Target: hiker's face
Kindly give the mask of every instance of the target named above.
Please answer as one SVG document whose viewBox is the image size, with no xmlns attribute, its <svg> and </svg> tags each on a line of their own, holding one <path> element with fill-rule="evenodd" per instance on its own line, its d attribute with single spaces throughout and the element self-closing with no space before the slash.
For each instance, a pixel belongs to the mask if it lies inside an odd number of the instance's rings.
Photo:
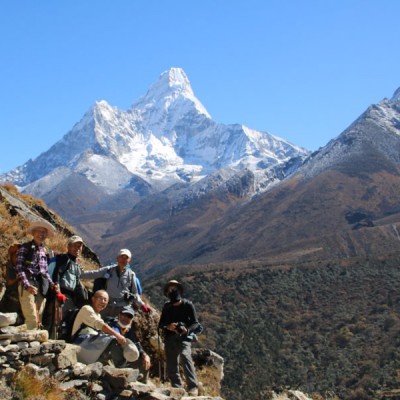
<svg viewBox="0 0 400 400">
<path fill-rule="evenodd" d="M 44 242 L 48 235 L 48 233 L 47 229 L 38 227 L 40 228 L 35 228 L 32 232 L 33 239 L 37 244 L 41 244 Z"/>
<path fill-rule="evenodd" d="M 119 316 L 119 320 L 122 324 L 126 326 L 131 324 L 133 317 L 127 314 L 124 314 L 120 313 Z"/>
<path fill-rule="evenodd" d="M 117 257 L 117 261 L 119 266 L 121 267 L 125 267 L 130 261 L 130 258 L 126 255 L 121 255 Z"/>
<path fill-rule="evenodd" d="M 95 311 L 98 313 L 106 308 L 107 304 L 108 304 L 109 298 L 108 294 L 105 292 L 99 292 L 101 293 L 96 293 L 93 298 L 92 305 Z"/>
<path fill-rule="evenodd" d="M 68 253 L 74 257 L 77 258 L 81 255 L 83 245 L 82 242 L 75 242 L 77 243 L 72 243 L 68 244 Z"/>
</svg>

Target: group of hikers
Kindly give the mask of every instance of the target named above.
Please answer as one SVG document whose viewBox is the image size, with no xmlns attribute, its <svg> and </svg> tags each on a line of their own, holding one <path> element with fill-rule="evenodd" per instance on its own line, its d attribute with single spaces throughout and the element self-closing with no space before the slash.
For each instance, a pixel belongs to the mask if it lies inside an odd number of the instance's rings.
<svg viewBox="0 0 400 400">
<path fill-rule="evenodd" d="M 152 360 L 144 350 L 138 339 L 133 322 L 135 311 L 139 310 L 145 313 L 151 313 L 153 309 L 141 299 L 142 289 L 140 281 L 130 266 L 132 255 L 129 249 L 120 249 L 116 258 L 116 263 L 96 270 L 84 271 L 78 262 L 84 245 L 81 236 L 73 235 L 67 241 L 67 253 L 54 255 L 45 245 L 45 240 L 54 234 L 54 227 L 44 219 L 31 223 L 27 231 L 32 237 L 31 241 L 11 246 L 9 250 L 9 262 L 15 271 L 16 277 L 6 276 L 8 288 L 15 287 L 15 298 L 10 300 L 18 303 L 23 320 L 28 330 L 39 329 L 47 329 L 51 339 L 62 338 L 79 346 L 78 361 L 88 364 L 98 361 L 118 367 L 130 367 L 139 369 L 140 374 L 138 380 L 147 383 Z M 198 382 L 191 353 L 191 344 L 203 329 L 197 318 L 193 303 L 183 297 L 183 285 L 175 280 L 169 280 L 164 287 L 164 294 L 169 300 L 164 304 L 158 324 L 159 336 L 163 337 L 164 342 L 167 376 L 173 387 L 184 387 L 180 373 L 180 366 L 183 369 L 188 393 L 195 396 L 198 392 Z M 94 279 L 93 292 L 91 297 L 80 279 Z"/>
</svg>

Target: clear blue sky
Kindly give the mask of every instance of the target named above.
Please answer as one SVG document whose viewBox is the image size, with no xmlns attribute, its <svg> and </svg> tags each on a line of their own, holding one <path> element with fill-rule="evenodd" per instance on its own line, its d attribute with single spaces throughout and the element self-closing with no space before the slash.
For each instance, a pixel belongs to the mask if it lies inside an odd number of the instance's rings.
<svg viewBox="0 0 400 400">
<path fill-rule="evenodd" d="M 396 0 L 245 0 L 56 0 L 3 0 L 0 5 L 0 51 L 1 63 L 0 86 L 0 174 L 14 168 L 45 151 L 71 129 L 95 101 L 104 99 L 114 106 L 126 109 L 149 88 L 162 72 L 172 67 L 182 67 L 188 76 L 196 95 L 216 121 L 223 123 L 239 123 L 268 132 L 311 150 L 319 148 L 338 135 L 370 105 L 392 95 L 400 85 L 400 1 Z"/>
</svg>

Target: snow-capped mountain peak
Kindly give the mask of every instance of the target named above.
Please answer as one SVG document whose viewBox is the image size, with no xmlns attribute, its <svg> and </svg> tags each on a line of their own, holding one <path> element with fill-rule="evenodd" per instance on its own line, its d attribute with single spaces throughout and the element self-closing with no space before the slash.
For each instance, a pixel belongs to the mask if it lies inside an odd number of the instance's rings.
<svg viewBox="0 0 400 400">
<path fill-rule="evenodd" d="M 162 124 L 165 117 L 165 113 L 172 111 L 177 115 L 185 114 L 191 110 L 201 114 L 211 119 L 211 117 L 204 106 L 195 96 L 188 78 L 185 73 L 181 68 L 171 68 L 170 70 L 163 72 L 157 81 L 153 84 L 145 95 L 132 105 L 132 111 L 139 110 L 142 117 L 148 123 L 155 126 Z"/>
<path fill-rule="evenodd" d="M 225 125 L 212 120 L 200 101 L 196 98 L 185 72 L 179 68 L 172 68 L 162 74 L 146 93 L 127 111 L 112 106 L 105 100 L 97 101 L 83 116 L 64 137 L 37 158 L 4 175 L 0 179 L 13 182 L 28 192 L 44 198 L 54 192 L 56 186 L 62 187 L 64 181 L 71 177 L 70 182 L 84 182 L 102 194 L 115 195 L 125 191 L 141 196 L 145 193 L 161 191 L 177 183 L 194 184 L 210 174 L 218 173 L 220 169 L 241 171 L 248 170 L 254 175 L 255 192 L 264 190 L 281 179 L 289 170 L 291 158 L 304 159 L 308 152 L 266 132 L 257 131 L 242 125 Z"/>
<path fill-rule="evenodd" d="M 392 102 L 399 102 L 400 100 L 400 86 L 394 93 L 391 99 Z"/>
</svg>

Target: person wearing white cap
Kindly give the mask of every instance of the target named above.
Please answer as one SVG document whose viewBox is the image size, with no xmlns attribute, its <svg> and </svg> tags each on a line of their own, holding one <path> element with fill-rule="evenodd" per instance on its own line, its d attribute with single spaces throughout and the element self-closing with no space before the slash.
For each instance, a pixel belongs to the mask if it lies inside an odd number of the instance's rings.
<svg viewBox="0 0 400 400">
<path fill-rule="evenodd" d="M 27 329 L 39 329 L 41 326 L 41 319 L 44 307 L 46 295 L 50 287 L 58 292 L 58 286 L 54 284 L 48 272 L 48 261 L 50 257 L 50 252 L 44 245 L 46 238 L 53 236 L 54 232 L 53 226 L 45 220 L 40 220 L 32 222 L 27 231 L 33 236 L 33 241 L 22 244 L 17 253 L 17 258 L 16 267 L 19 286 L 18 290 L 22 313 L 24 317 Z"/>
<path fill-rule="evenodd" d="M 85 279 L 95 279 L 93 290 L 95 292 L 101 289 L 106 290 L 109 296 L 109 302 L 107 307 L 101 313 L 102 317 L 117 317 L 120 309 L 127 305 L 134 304 L 145 312 L 150 314 L 151 308 L 144 303 L 140 296 L 135 272 L 129 266 L 129 262 L 131 261 L 132 255 L 129 249 L 123 248 L 117 253 L 117 263 L 112 265 L 103 267 L 97 270 L 83 272 L 81 277 Z"/>
<path fill-rule="evenodd" d="M 79 263 L 79 258 L 81 254 L 83 246 L 83 239 L 77 235 L 72 235 L 67 242 L 67 252 L 57 255 L 50 260 L 49 269 L 49 273 L 52 278 L 53 282 L 58 283 L 63 297 L 57 296 L 48 297 L 43 315 L 43 325 L 48 331 L 51 339 L 57 338 L 58 318 L 62 319 L 62 317 L 67 311 L 77 307 L 81 307 L 88 303 L 87 292 L 80 281 L 82 272 L 82 268 Z M 58 308 L 62 301 L 61 316 L 57 312 Z"/>
</svg>

